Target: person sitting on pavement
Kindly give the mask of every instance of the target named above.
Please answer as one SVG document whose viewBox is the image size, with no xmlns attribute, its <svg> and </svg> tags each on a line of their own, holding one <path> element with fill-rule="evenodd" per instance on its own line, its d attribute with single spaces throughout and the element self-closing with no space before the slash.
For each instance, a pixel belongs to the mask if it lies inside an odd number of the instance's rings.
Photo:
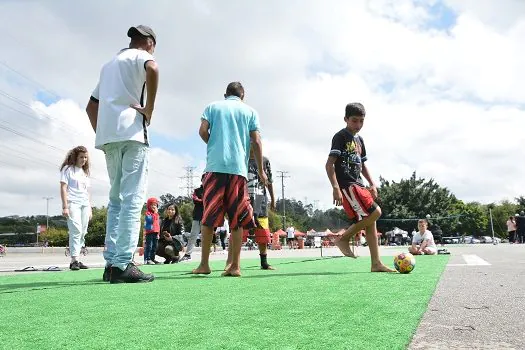
<svg viewBox="0 0 525 350">
<path fill-rule="evenodd" d="M 418 222 L 418 232 L 414 235 L 412 240 L 412 244 L 409 248 L 409 253 L 416 255 L 433 255 L 437 254 L 437 247 L 434 241 L 432 233 L 427 229 L 428 225 L 428 221 L 425 219 L 419 219 Z"/>
</svg>

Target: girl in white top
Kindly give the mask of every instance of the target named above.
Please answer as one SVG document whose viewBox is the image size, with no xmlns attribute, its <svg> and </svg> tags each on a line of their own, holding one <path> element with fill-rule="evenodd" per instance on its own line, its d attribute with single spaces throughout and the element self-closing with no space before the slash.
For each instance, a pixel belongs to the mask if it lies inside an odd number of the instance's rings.
<svg viewBox="0 0 525 350">
<path fill-rule="evenodd" d="M 61 175 L 60 182 L 60 189 L 62 204 L 62 213 L 67 219 L 69 234 L 69 246 L 71 258 L 70 267 L 71 270 L 87 269 L 88 267 L 78 260 L 79 255 L 81 248 L 85 243 L 85 234 L 87 233 L 88 223 L 91 219 L 92 215 L 89 190 L 90 185 L 89 172 L 89 161 L 87 149 L 83 146 L 78 146 L 68 152 L 65 159 L 60 168 Z"/>
<path fill-rule="evenodd" d="M 426 219 L 420 219 L 418 222 L 418 231 L 413 237 L 412 241 L 412 245 L 409 249 L 409 252 L 415 255 L 423 255 L 421 254 L 432 255 L 437 254 L 437 247 L 434 241 L 432 233 L 427 229 L 428 223 Z"/>
</svg>

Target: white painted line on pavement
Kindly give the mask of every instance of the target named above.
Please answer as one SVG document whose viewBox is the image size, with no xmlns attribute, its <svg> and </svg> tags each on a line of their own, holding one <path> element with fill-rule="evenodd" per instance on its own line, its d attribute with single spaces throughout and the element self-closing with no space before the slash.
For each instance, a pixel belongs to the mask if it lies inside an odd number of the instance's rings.
<svg viewBox="0 0 525 350">
<path fill-rule="evenodd" d="M 449 264 L 446 266 L 490 266 L 491 264 L 485 260 L 476 255 L 472 254 L 463 254 L 462 256 L 464 260 L 467 263 L 463 264 Z"/>
</svg>

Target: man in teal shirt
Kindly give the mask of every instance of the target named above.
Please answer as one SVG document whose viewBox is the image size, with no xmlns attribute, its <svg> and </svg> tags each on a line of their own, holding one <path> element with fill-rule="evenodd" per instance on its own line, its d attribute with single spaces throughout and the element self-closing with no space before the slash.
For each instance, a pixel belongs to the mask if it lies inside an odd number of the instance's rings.
<svg viewBox="0 0 525 350">
<path fill-rule="evenodd" d="M 231 244 L 232 258 L 231 263 L 224 271 L 223 276 L 240 276 L 240 255 L 243 229 L 255 228 L 253 212 L 247 190 L 248 163 L 250 152 L 250 140 L 253 144 L 260 180 L 266 185 L 267 177 L 263 170 L 262 158 L 262 143 L 259 131 L 259 119 L 256 111 L 243 102 L 244 96 L 244 88 L 240 82 L 232 82 L 227 87 L 224 100 L 212 103 L 206 107 L 201 118 L 201 125 L 199 131 L 200 136 L 207 145 L 207 160 L 203 182 L 204 193 L 203 197 L 204 209 L 202 221 L 202 250 L 201 263 L 192 273 L 197 274 L 211 274 L 209 263 L 210 246 L 213 234 L 213 227 L 218 227 L 223 225 L 225 214 L 228 215 L 231 229 Z"/>
</svg>

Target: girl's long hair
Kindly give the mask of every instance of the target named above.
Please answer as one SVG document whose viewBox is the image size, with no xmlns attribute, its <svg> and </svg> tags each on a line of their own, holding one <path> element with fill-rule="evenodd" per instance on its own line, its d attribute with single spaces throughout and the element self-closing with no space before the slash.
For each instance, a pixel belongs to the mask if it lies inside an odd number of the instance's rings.
<svg viewBox="0 0 525 350">
<path fill-rule="evenodd" d="M 87 175 L 89 175 L 89 156 L 87 149 L 83 146 L 78 146 L 68 151 L 68 152 L 60 168 L 60 172 L 61 171 L 66 167 L 68 167 L 75 166 L 77 161 L 78 155 L 81 153 L 86 153 L 88 156 L 88 158 L 86 162 L 82 168 L 86 174 Z"/>
</svg>

